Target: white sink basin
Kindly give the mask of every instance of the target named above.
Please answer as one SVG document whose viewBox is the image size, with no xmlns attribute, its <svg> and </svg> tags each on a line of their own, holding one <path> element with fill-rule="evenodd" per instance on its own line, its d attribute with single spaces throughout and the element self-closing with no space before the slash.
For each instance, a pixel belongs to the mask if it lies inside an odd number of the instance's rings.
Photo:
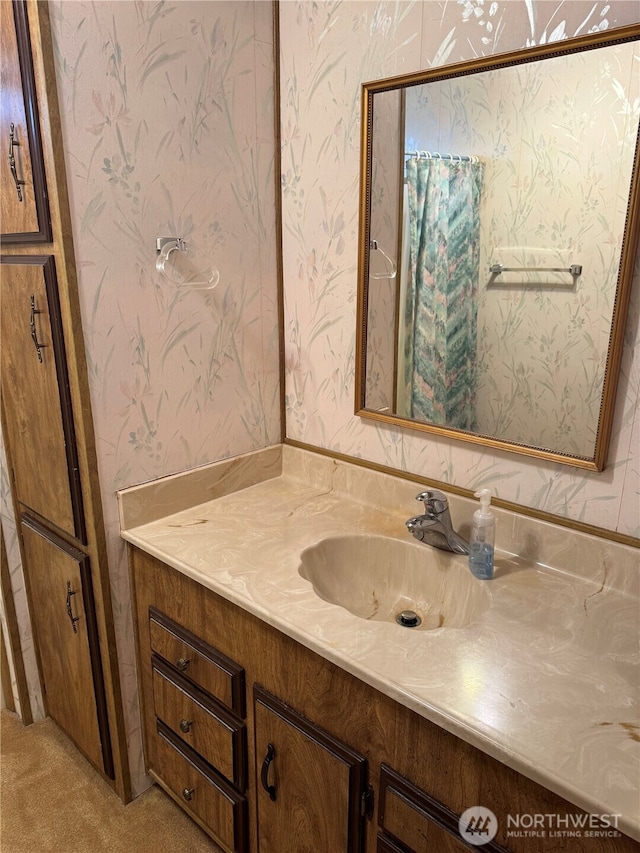
<svg viewBox="0 0 640 853">
<path fill-rule="evenodd" d="M 383 536 L 355 534 L 327 538 L 304 550 L 301 555 L 300 575 L 311 583 L 316 594 L 325 601 L 341 606 L 362 619 L 395 622 L 403 611 L 413 611 L 421 621 L 412 630 L 464 627 L 474 621 L 488 608 L 491 598 L 487 582 L 476 579 L 468 569 L 466 559 L 427 546 Z"/>
</svg>

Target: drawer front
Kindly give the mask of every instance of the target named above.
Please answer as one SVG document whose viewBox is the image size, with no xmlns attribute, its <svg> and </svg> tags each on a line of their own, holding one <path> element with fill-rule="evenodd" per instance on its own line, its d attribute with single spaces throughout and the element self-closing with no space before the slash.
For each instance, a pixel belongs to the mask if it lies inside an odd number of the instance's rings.
<svg viewBox="0 0 640 853">
<path fill-rule="evenodd" d="M 469 847 L 460 836 L 458 828 L 458 815 L 442 803 L 415 786 L 411 782 L 383 764 L 381 766 L 378 823 L 383 832 L 378 838 L 379 850 L 397 850 L 415 853 L 468 853 Z M 484 853 L 509 853 L 494 840 L 482 845 Z"/>
<path fill-rule="evenodd" d="M 236 663 L 205 643 L 189 631 L 153 608 L 149 608 L 151 649 L 174 666 L 185 676 L 239 716 L 245 718 L 245 687 L 244 670 Z"/>
<path fill-rule="evenodd" d="M 185 809 L 199 819 L 208 829 L 219 845 L 228 853 L 247 853 L 248 849 L 247 816 L 248 818 L 247 800 L 204 762 L 189 746 L 185 744 L 164 725 L 158 721 L 152 761 L 150 768 L 178 798 Z"/>
<path fill-rule="evenodd" d="M 390 836 L 387 836 L 382 833 L 378 833 L 377 840 L 376 853 L 408 853 L 408 848 L 392 840 Z"/>
<path fill-rule="evenodd" d="M 223 775 L 243 791 L 246 786 L 246 728 L 244 724 L 174 670 L 162 659 L 154 655 L 152 659 L 153 685 L 155 714 L 180 738 L 188 744 Z"/>
</svg>

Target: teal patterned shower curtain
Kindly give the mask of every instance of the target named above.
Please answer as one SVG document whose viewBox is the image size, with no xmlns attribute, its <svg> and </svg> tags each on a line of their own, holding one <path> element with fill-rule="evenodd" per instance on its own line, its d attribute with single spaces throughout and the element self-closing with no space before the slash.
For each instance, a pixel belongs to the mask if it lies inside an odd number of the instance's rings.
<svg viewBox="0 0 640 853">
<path fill-rule="evenodd" d="M 476 429 L 475 378 L 477 324 L 477 288 L 479 265 L 480 202 L 484 165 L 480 162 L 411 157 L 406 164 L 409 205 L 411 275 L 408 282 L 406 306 L 405 369 L 406 398 L 410 404 L 409 416 L 432 423 L 467 430 Z"/>
</svg>

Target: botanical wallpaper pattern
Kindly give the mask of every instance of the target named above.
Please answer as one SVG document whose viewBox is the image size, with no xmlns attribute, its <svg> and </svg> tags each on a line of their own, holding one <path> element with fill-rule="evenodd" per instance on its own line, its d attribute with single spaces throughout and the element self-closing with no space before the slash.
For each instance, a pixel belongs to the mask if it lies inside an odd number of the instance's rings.
<svg viewBox="0 0 640 853">
<path fill-rule="evenodd" d="M 287 433 L 290 438 L 468 488 L 488 487 L 501 498 L 627 534 L 640 535 L 638 448 L 638 393 L 640 382 L 640 289 L 636 273 L 627 328 L 609 462 L 605 473 L 593 473 L 363 420 L 353 415 L 360 124 L 360 83 L 485 54 L 502 52 L 638 21 L 637 3 L 541 2 L 537 0 L 434 2 L 286 2 L 281 4 L 281 67 L 284 269 Z"/>
<path fill-rule="evenodd" d="M 439 82 L 407 89 L 407 148 L 478 155 L 486 165 L 481 215 L 477 414 L 477 432 L 589 457 L 593 454 L 613 302 L 640 111 L 640 49 L 638 42 Z M 574 280 L 568 273 L 541 273 L 535 268 L 568 267 L 575 262 L 582 266 L 582 275 Z M 497 262 L 508 268 L 529 267 L 527 273 L 511 272 L 492 278 L 488 268 Z"/>
<path fill-rule="evenodd" d="M 143 785 L 132 619 L 125 548 L 120 539 L 115 490 L 280 441 L 276 268 L 273 103 L 273 23 L 270 3 L 230 2 L 74 2 L 54 0 L 49 4 L 57 57 L 57 74 L 79 284 L 108 546 L 114 610 L 134 787 Z M 184 237 L 194 266 L 218 269 L 221 281 L 215 290 L 184 290 L 155 270 L 157 236 Z"/>
</svg>

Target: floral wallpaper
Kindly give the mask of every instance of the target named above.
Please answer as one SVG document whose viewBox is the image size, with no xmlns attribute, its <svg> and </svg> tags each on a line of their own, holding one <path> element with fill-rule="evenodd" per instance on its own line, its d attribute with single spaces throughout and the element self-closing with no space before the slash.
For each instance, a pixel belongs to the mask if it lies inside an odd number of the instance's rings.
<svg viewBox="0 0 640 853">
<path fill-rule="evenodd" d="M 409 148 L 479 156 L 486 166 L 481 212 L 477 411 L 477 432 L 584 456 L 593 456 L 615 289 L 640 112 L 640 49 L 637 42 L 591 52 L 587 52 L 407 89 L 407 128 Z M 582 274 L 574 279 L 567 273 L 542 273 L 536 269 L 576 264 L 582 265 Z M 492 277 L 488 270 L 492 263 L 529 270 Z"/>
<path fill-rule="evenodd" d="M 271 3 L 230 0 L 226 2 L 137 2 L 52 0 L 49 4 L 57 61 L 56 69 L 99 467 L 133 784 L 138 791 L 144 784 L 138 714 L 132 618 L 125 548 L 120 539 L 115 491 L 121 488 L 276 443 L 280 440 L 273 115 L 273 23 Z M 179 252 L 170 254 L 166 276 L 155 270 L 157 236 L 181 237 L 186 241 L 189 261 L 195 269 L 220 272 L 219 285 L 211 291 L 180 287 Z"/>
<path fill-rule="evenodd" d="M 487 54 L 504 52 L 637 21 L 639 17 L 636 3 L 574 2 L 523 0 L 504 2 L 476 0 L 412 2 L 328 0 L 324 2 L 284 2 L 280 6 L 284 263 L 287 434 L 290 438 L 471 489 L 487 486 L 503 499 L 634 536 L 640 536 L 640 472 L 638 466 L 640 359 L 640 286 L 637 266 L 627 327 L 609 462 L 604 473 L 594 473 L 362 420 L 353 415 L 360 136 L 360 83 Z"/>
</svg>

